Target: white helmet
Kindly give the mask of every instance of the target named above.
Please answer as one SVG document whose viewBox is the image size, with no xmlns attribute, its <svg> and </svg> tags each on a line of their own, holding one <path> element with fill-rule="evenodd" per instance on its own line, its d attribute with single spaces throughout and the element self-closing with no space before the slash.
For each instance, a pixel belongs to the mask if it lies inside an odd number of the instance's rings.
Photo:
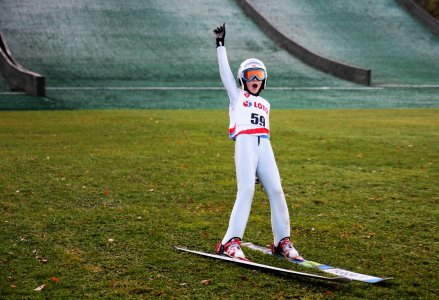
<svg viewBox="0 0 439 300">
<path fill-rule="evenodd" d="M 265 88 L 268 76 L 266 68 L 263 62 L 258 59 L 254 58 L 251 58 L 246 60 L 241 63 L 237 73 L 237 78 L 241 87 L 244 87 L 244 71 L 251 69 L 262 69 L 265 73 L 265 77 L 263 80 L 262 89 Z"/>
</svg>

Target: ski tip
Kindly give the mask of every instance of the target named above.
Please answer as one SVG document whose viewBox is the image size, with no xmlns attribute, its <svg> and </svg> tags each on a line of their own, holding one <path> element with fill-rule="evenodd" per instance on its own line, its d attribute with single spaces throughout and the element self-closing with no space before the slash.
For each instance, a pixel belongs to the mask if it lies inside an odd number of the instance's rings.
<svg viewBox="0 0 439 300">
<path fill-rule="evenodd" d="M 384 283 L 390 281 L 394 279 L 393 277 L 388 277 L 386 278 L 379 278 L 367 281 L 369 283 L 377 284 Z"/>
</svg>

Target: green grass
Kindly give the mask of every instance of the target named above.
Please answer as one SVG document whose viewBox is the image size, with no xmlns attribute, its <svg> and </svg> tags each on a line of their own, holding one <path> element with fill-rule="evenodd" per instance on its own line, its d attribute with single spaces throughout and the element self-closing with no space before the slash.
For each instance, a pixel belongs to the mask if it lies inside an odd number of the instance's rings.
<svg viewBox="0 0 439 300">
<path fill-rule="evenodd" d="M 272 141 L 291 215 L 292 237 L 301 254 L 313 260 L 375 275 L 396 277 L 393 282 L 379 286 L 358 283 L 331 284 L 250 270 L 226 263 L 177 252 L 171 246 L 178 245 L 211 252 L 225 232 L 236 191 L 233 157 L 233 143 L 227 139 L 228 116 L 226 111 L 111 111 L 0 112 L 0 207 L 1 211 L 0 252 L 0 296 L 9 299 L 38 298 L 59 299 L 132 297 L 141 299 L 159 296 L 166 298 L 291 298 L 320 299 L 330 295 L 338 299 L 434 299 L 439 293 L 438 281 L 439 159 L 439 109 L 420 110 L 305 111 L 284 110 L 272 112 Z M 244 239 L 266 245 L 272 240 L 268 202 L 263 192 L 258 188 Z M 310 272 L 287 262 L 246 250 L 247 257 L 255 261 Z M 39 292 L 33 290 L 44 283 L 46 288 Z M 201 284 L 206 279 L 212 280 L 209 285 Z"/>
</svg>

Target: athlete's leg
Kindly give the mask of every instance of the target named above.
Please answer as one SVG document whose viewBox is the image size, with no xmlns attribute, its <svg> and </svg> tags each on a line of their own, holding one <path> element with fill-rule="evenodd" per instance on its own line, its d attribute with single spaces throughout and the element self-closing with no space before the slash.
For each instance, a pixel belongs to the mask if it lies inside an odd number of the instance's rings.
<svg viewBox="0 0 439 300">
<path fill-rule="evenodd" d="M 235 160 L 237 183 L 238 192 L 236 200 L 230 217 L 228 229 L 222 241 L 223 245 L 228 242 L 231 238 L 238 237 L 242 239 L 249 216 L 255 188 L 255 176 L 258 160 L 258 137 L 246 135 L 241 135 L 236 138 L 235 145 Z"/>
<path fill-rule="evenodd" d="M 274 242 L 277 246 L 281 239 L 286 237 L 290 237 L 290 222 L 288 209 L 284 193 L 282 188 L 279 171 L 277 166 L 271 144 L 269 139 L 261 138 L 259 149 L 260 152 L 259 157 L 259 163 L 257 169 L 257 174 L 268 196 L 270 202 L 272 227 L 274 235 Z"/>
</svg>

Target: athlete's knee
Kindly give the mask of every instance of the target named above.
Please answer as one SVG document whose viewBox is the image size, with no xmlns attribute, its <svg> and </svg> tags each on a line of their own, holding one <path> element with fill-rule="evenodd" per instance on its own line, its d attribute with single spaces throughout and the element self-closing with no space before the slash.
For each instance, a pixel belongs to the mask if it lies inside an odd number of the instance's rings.
<svg viewBox="0 0 439 300">
<path fill-rule="evenodd" d="M 269 198 L 271 198 L 275 199 L 282 198 L 284 197 L 284 193 L 282 187 L 280 186 L 278 187 L 272 187 L 268 189 L 266 189 L 267 194 Z"/>
<path fill-rule="evenodd" d="M 250 184 L 239 184 L 238 187 L 238 194 L 245 195 L 249 197 L 253 197 L 254 191 L 255 191 L 255 187 L 254 183 Z"/>
</svg>

